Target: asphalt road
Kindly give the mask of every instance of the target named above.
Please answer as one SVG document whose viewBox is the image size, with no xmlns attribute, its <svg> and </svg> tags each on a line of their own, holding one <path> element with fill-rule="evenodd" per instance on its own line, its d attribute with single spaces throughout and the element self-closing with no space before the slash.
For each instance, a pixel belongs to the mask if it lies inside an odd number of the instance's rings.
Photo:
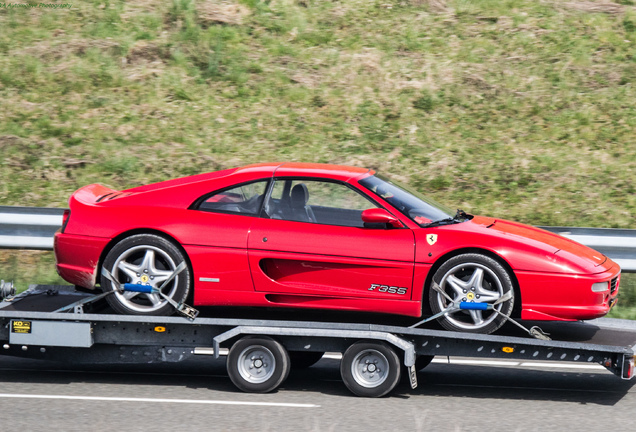
<svg viewBox="0 0 636 432">
<path fill-rule="evenodd" d="M 480 365 L 455 363 L 459 360 L 439 358 L 419 375 L 419 387 L 413 390 L 404 382 L 388 398 L 365 399 L 352 396 L 339 379 L 339 359 L 325 358 L 309 369 L 294 371 L 278 391 L 263 395 L 246 394 L 236 390 L 225 373 L 224 360 L 216 361 L 206 355 L 188 363 L 142 366 L 104 366 L 76 367 L 0 356 L 0 431 L 208 431 L 394 431 L 527 431 L 566 430 L 589 431 L 633 429 L 636 398 L 633 381 L 623 381 L 601 368 L 574 369 L 561 364 L 547 365 L 514 362 Z"/>
</svg>

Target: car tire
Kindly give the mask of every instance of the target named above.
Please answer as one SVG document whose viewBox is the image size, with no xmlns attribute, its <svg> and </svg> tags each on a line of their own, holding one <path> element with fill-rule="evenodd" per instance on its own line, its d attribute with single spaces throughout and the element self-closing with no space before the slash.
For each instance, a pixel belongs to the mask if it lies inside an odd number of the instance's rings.
<svg viewBox="0 0 636 432">
<path fill-rule="evenodd" d="M 248 336 L 241 339 L 232 345 L 227 358 L 227 371 L 230 378 L 237 388 L 247 393 L 266 393 L 277 389 L 287 377 L 290 370 L 290 360 L 289 355 L 283 346 L 272 338 Z"/>
<path fill-rule="evenodd" d="M 179 248 L 170 241 L 157 235 L 149 234 L 138 234 L 126 238 L 117 243 L 108 253 L 103 263 L 103 268 L 109 271 L 113 278 L 120 284 L 127 283 L 149 285 L 159 288 L 180 263 L 186 261 L 184 255 Z M 116 292 L 105 297 L 109 305 L 118 313 L 130 315 L 146 315 L 153 316 L 174 314 L 175 309 L 166 299 L 157 294 L 152 294 L 116 291 L 110 279 L 101 274 L 101 286 L 103 292 L 114 291 Z M 174 279 L 161 289 L 162 293 L 177 303 L 185 302 L 190 290 L 191 272 L 188 265 Z"/>
<path fill-rule="evenodd" d="M 340 371 L 342 379 L 347 388 L 357 396 L 366 397 L 381 397 L 392 391 L 399 382 L 402 370 L 399 358 L 394 349 L 384 342 L 370 342 L 362 341 L 353 344 L 346 350 L 341 361 Z"/>
<path fill-rule="evenodd" d="M 449 298 L 455 301 L 461 301 L 493 304 L 504 295 L 510 294 L 511 298 L 496 305 L 495 310 L 477 311 L 458 310 L 441 316 L 438 320 L 441 326 L 448 330 L 454 331 L 490 334 L 500 328 L 511 314 L 514 306 L 514 290 L 511 277 L 507 270 L 496 260 L 486 255 L 472 253 L 455 256 L 449 259 L 440 266 L 433 276 L 431 284 L 428 288 L 429 304 L 432 313 L 436 314 L 444 310 L 452 303 Z M 433 286 L 438 286 L 446 295 L 439 292 Z"/>
</svg>

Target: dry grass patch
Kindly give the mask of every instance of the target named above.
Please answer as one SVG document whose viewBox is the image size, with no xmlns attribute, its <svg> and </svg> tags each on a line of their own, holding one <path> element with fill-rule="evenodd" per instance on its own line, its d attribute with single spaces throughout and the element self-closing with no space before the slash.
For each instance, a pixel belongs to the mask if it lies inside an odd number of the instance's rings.
<svg viewBox="0 0 636 432">
<path fill-rule="evenodd" d="M 136 42 L 130 49 L 127 55 L 123 60 L 126 78 L 133 81 L 141 81 L 151 77 L 159 77 L 164 73 L 166 66 L 166 60 L 170 55 L 169 50 L 164 46 L 162 42 L 141 40 Z"/>
<path fill-rule="evenodd" d="M 74 39 L 69 41 L 56 44 L 52 44 L 50 40 L 38 42 L 29 47 L 11 52 L 11 55 L 17 56 L 26 54 L 45 61 L 55 61 L 67 58 L 71 55 L 84 55 L 89 49 L 94 48 L 111 55 L 119 52 L 120 44 L 114 40 L 104 39 Z"/>
<path fill-rule="evenodd" d="M 449 7 L 446 0 L 411 0 L 411 4 L 415 6 L 420 6 L 424 5 L 428 6 L 429 10 L 436 13 L 445 13 L 450 11 Z"/>
<path fill-rule="evenodd" d="M 4 135 L 0 136 L 0 150 L 2 150 L 6 148 L 11 146 L 18 145 L 23 141 L 20 137 L 13 135 Z"/>
<path fill-rule="evenodd" d="M 619 4 L 611 2 L 604 2 L 582 1 L 575 1 L 571 2 L 558 3 L 558 5 L 564 8 L 586 12 L 595 13 L 617 14 L 621 14 L 625 11 L 625 7 Z"/>
<path fill-rule="evenodd" d="M 119 16 L 124 20 L 129 20 L 135 18 L 142 13 L 156 12 L 161 7 L 169 2 L 162 2 L 154 0 L 126 0 L 124 3 L 124 7 L 123 11 Z"/>
<path fill-rule="evenodd" d="M 320 82 L 320 77 L 317 75 L 313 75 L 301 73 L 294 73 L 290 78 L 291 81 L 312 89 L 317 87 Z"/>
<path fill-rule="evenodd" d="M 169 52 L 157 42 L 151 42 L 142 40 L 136 42 L 130 49 L 126 57 L 127 63 L 130 64 L 136 64 L 148 62 L 162 62 L 169 56 Z"/>
<path fill-rule="evenodd" d="M 250 15 L 250 9 L 240 4 L 231 2 L 220 2 L 212 0 L 208 0 L 197 3 L 196 8 L 198 18 L 202 25 L 207 26 L 218 23 L 233 25 L 239 25 L 243 24 L 244 18 Z"/>
</svg>

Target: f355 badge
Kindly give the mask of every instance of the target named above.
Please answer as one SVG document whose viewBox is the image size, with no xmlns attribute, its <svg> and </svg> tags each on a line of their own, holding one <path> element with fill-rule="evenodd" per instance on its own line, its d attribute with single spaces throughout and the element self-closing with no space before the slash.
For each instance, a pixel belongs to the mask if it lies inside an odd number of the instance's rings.
<svg viewBox="0 0 636 432">
<path fill-rule="evenodd" d="M 386 285 L 376 284 L 372 284 L 368 289 L 370 291 L 376 291 L 381 293 L 385 293 L 403 295 L 407 294 L 407 288 L 405 287 L 390 286 Z"/>
</svg>

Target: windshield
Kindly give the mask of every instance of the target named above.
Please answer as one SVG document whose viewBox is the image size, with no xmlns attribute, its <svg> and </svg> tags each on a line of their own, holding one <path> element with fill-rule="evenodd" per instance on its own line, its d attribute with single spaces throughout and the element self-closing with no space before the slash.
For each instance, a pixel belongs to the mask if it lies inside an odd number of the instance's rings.
<svg viewBox="0 0 636 432">
<path fill-rule="evenodd" d="M 365 178 L 359 181 L 359 183 L 389 203 L 422 227 L 438 221 L 447 220 L 453 220 L 456 214 L 454 211 L 423 196 L 416 191 L 409 190 L 408 188 L 398 183 L 383 176 L 377 175 Z"/>
</svg>

